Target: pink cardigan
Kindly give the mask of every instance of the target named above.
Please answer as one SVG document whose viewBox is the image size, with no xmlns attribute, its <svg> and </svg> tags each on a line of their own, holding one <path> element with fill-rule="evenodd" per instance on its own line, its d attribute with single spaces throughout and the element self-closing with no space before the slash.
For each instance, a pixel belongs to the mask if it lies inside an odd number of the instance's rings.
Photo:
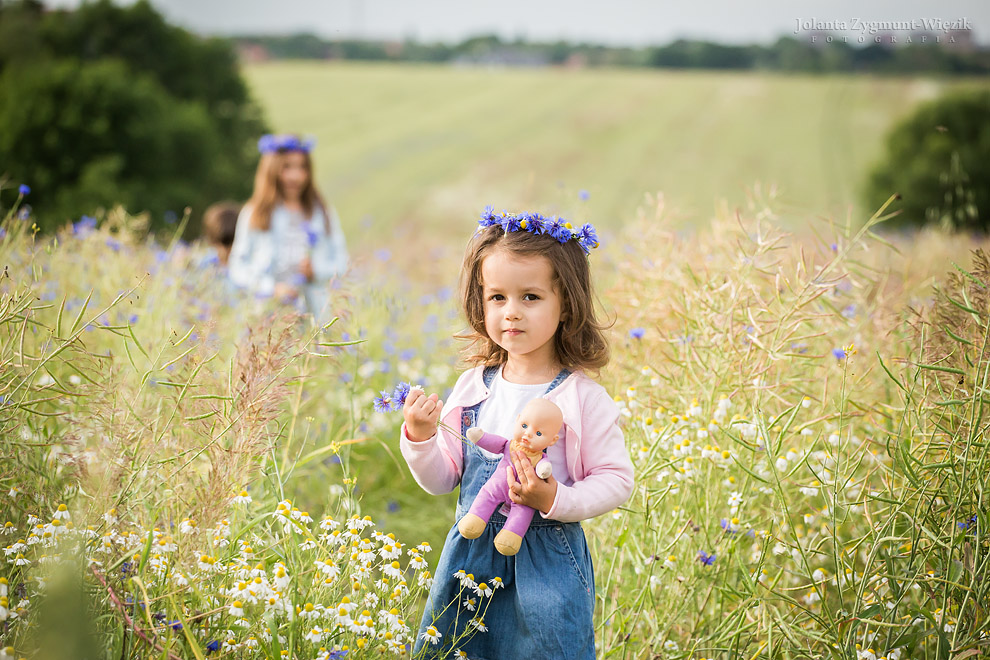
<svg viewBox="0 0 990 660">
<path fill-rule="evenodd" d="M 604 388 L 580 372 L 575 372 L 543 397 L 559 405 L 563 413 L 565 431 L 564 438 L 568 470 L 574 482 L 570 487 L 559 483 L 553 507 L 543 517 L 564 522 L 575 522 L 594 517 L 615 509 L 627 500 L 633 489 L 633 467 L 626 449 L 622 432 L 617 423 L 619 410 Z M 423 442 L 409 441 L 404 423 L 400 432 L 400 449 L 416 481 L 426 492 L 436 495 L 450 492 L 459 484 L 463 465 L 462 439 L 441 427 L 433 437 Z M 441 410 L 441 422 L 460 431 L 462 410 L 486 399 L 490 393 L 482 379 L 483 367 L 479 366 L 463 372 Z"/>
</svg>

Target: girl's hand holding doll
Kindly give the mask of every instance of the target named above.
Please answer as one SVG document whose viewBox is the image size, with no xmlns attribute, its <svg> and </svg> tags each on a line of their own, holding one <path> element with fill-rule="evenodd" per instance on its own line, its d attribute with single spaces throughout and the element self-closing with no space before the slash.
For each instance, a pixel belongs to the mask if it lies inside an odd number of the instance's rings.
<svg viewBox="0 0 990 660">
<path fill-rule="evenodd" d="M 510 499 L 513 503 L 526 505 L 545 514 L 550 511 L 555 501 L 558 483 L 550 473 L 545 480 L 539 477 L 530 459 L 523 452 L 511 451 L 512 465 L 506 472 Z"/>
<path fill-rule="evenodd" d="M 406 433 L 409 439 L 414 442 L 422 442 L 428 440 L 436 434 L 438 424 L 443 403 L 435 393 L 428 396 L 422 389 L 412 388 L 409 393 L 403 406 L 403 414 L 406 425 Z"/>
</svg>

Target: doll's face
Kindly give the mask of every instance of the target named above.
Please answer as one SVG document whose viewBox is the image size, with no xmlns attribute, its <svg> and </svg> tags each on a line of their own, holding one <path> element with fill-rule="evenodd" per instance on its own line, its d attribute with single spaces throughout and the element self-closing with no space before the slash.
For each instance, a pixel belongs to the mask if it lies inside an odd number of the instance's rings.
<svg viewBox="0 0 990 660">
<path fill-rule="evenodd" d="M 528 451 L 542 451 L 557 442 L 559 429 L 562 425 L 562 414 L 559 408 L 552 402 L 542 399 L 535 399 L 527 404 L 516 420 L 515 441 Z"/>
</svg>

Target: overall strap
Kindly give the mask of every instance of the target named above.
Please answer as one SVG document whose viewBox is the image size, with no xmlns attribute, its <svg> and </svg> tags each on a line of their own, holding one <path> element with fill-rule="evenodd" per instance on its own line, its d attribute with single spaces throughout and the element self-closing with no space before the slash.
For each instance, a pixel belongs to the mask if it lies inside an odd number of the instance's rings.
<svg viewBox="0 0 990 660">
<path fill-rule="evenodd" d="M 467 430 L 477 425 L 478 415 L 482 402 L 478 402 L 472 406 L 463 408 L 461 418 L 461 432 L 462 436 L 466 434 Z M 482 375 L 485 387 L 490 387 L 498 370 L 499 366 L 485 366 Z"/>
<path fill-rule="evenodd" d="M 562 369 L 549 385 L 547 389 L 544 394 L 548 393 L 556 387 L 566 379 L 572 372 L 566 369 Z"/>
</svg>

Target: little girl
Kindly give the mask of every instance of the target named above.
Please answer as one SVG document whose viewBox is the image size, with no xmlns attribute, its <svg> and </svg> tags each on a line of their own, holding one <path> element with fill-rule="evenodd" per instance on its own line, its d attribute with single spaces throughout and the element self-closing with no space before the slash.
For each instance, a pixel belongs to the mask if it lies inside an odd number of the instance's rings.
<svg viewBox="0 0 990 660">
<path fill-rule="evenodd" d="M 559 441 L 546 451 L 553 475 L 540 480 L 527 457 L 515 453 L 509 475 L 509 498 L 537 511 L 516 555 L 506 557 L 494 551 L 493 542 L 507 518 L 496 510 L 478 539 L 464 539 L 454 525 L 446 538 L 415 651 L 446 657 L 454 648 L 469 658 L 493 660 L 528 657 L 592 660 L 595 656 L 593 623 L 594 583 L 592 564 L 580 521 L 611 511 L 629 498 L 633 485 L 633 471 L 617 421 L 619 410 L 604 389 L 585 374 L 607 364 L 608 349 L 602 326 L 595 318 L 587 253 L 599 243 L 591 224 L 574 231 L 565 221 L 534 214 L 494 214 L 488 206 L 466 253 L 461 276 L 462 299 L 473 342 L 468 360 L 476 365 L 461 375 L 446 403 L 415 388 L 406 398 L 399 446 L 417 482 L 430 494 L 447 493 L 460 485 L 456 519 L 465 516 L 478 492 L 497 467 L 501 458 L 461 439 L 467 429 L 477 426 L 489 433 L 511 437 L 513 421 L 530 399 L 541 396 L 557 404 L 564 416 Z"/>
<path fill-rule="evenodd" d="M 298 303 L 318 317 L 323 313 L 327 298 L 326 284 L 330 278 L 343 272 L 347 266 L 347 252 L 339 219 L 333 208 L 325 205 L 313 182 L 310 154 L 313 142 L 303 141 L 293 135 L 265 135 L 259 141 L 260 159 L 251 198 L 240 212 L 229 259 L 229 277 L 237 285 L 248 289 L 260 296 L 273 296 Z"/>
</svg>

